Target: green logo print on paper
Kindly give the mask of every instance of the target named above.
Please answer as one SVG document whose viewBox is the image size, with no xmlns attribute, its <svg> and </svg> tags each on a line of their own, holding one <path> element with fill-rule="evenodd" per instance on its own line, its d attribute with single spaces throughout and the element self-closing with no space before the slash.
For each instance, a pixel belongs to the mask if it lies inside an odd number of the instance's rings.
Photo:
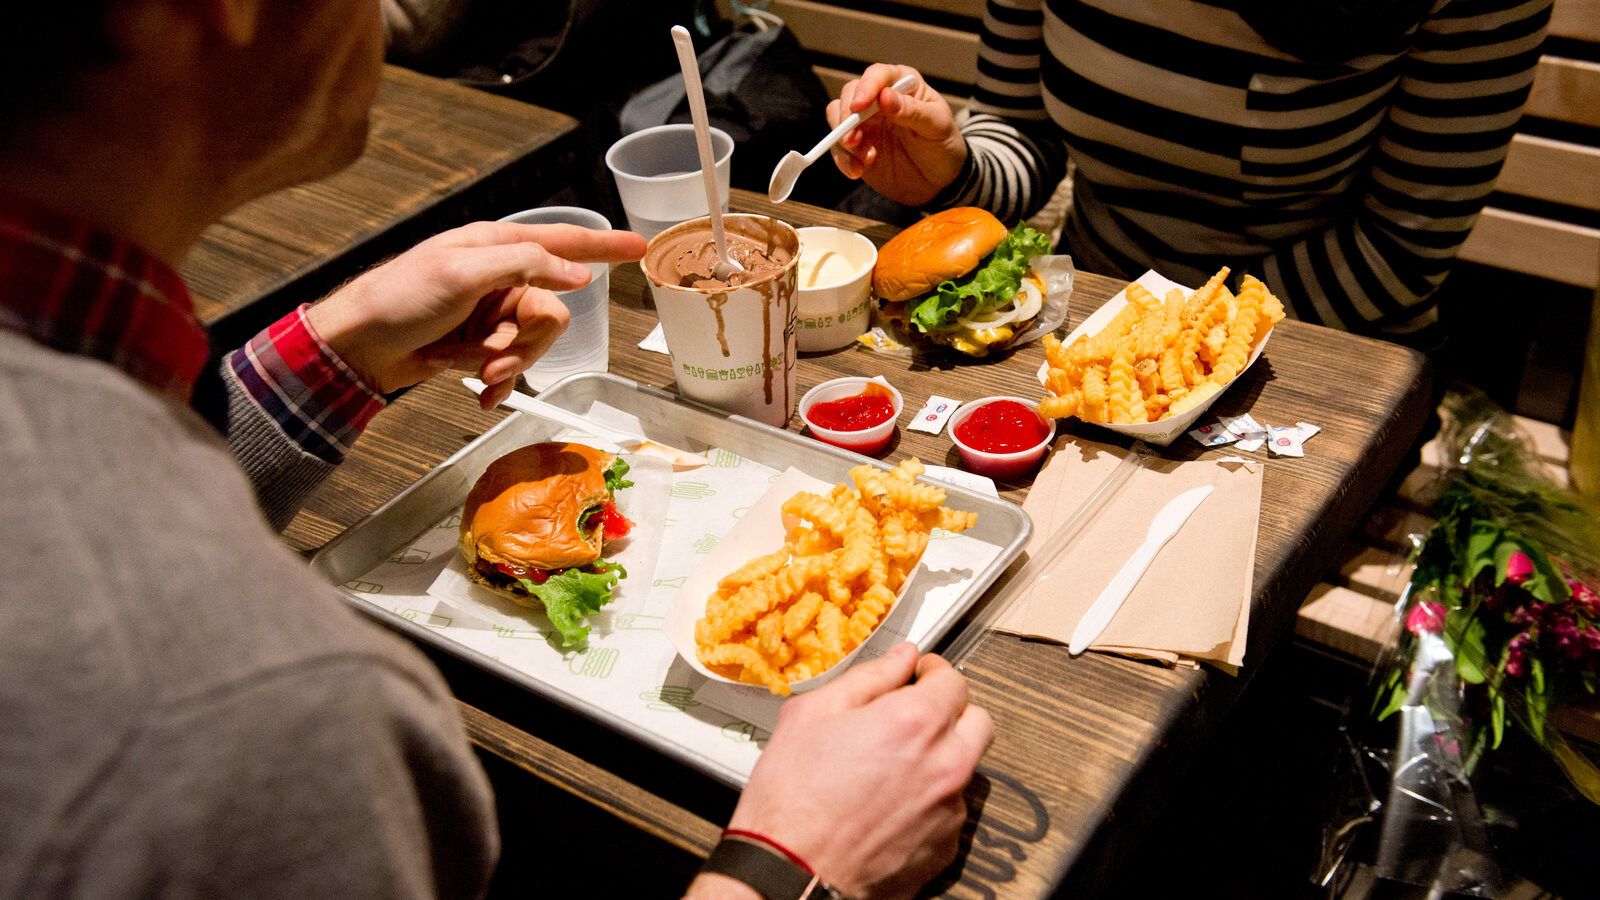
<svg viewBox="0 0 1600 900">
<path fill-rule="evenodd" d="M 675 589 L 679 589 L 683 588 L 687 578 L 687 575 L 674 578 L 662 579 L 655 579 L 652 584 L 653 587 L 663 587 Z"/>
<path fill-rule="evenodd" d="M 700 500 L 715 495 L 716 491 L 706 482 L 681 481 L 674 484 L 670 491 L 670 495 L 675 499 Z"/>
<path fill-rule="evenodd" d="M 496 624 L 491 626 L 498 637 L 503 639 L 538 640 L 547 636 L 536 629 L 519 629 Z"/>
<path fill-rule="evenodd" d="M 640 693 L 638 698 L 645 701 L 647 709 L 663 712 L 682 712 L 700 705 L 694 698 L 694 691 L 686 686 L 664 684 L 657 688 Z"/>
<path fill-rule="evenodd" d="M 393 608 L 392 611 L 401 618 L 427 627 L 439 629 L 447 628 L 453 621 L 452 617 L 444 616 L 433 613 L 429 613 L 413 608 Z"/>
<path fill-rule="evenodd" d="M 719 731 L 722 737 L 735 743 L 750 743 L 756 740 L 759 729 L 751 723 L 743 721 L 735 721 L 723 726 Z"/>
<path fill-rule="evenodd" d="M 353 580 L 345 583 L 343 586 L 352 591 L 360 593 L 377 594 L 382 592 L 383 588 L 381 584 L 360 580 Z"/>
<path fill-rule="evenodd" d="M 399 565 L 420 565 L 431 557 L 431 552 L 420 548 L 412 547 L 398 552 L 389 558 L 388 562 Z"/>
<path fill-rule="evenodd" d="M 435 526 L 436 530 L 459 530 L 461 518 L 459 513 L 454 513 Z"/>
<path fill-rule="evenodd" d="M 612 624 L 613 631 L 632 630 L 639 630 L 660 631 L 664 626 L 664 617 L 629 613 L 614 616 Z M 659 579 L 656 584 L 660 584 Z"/>
<path fill-rule="evenodd" d="M 717 468 L 737 468 L 742 464 L 743 458 L 737 454 L 721 448 L 713 448 L 705 454 L 709 466 Z"/>
<path fill-rule="evenodd" d="M 568 670 L 575 675 L 604 679 L 611 675 L 620 656 L 620 652 L 617 648 L 592 646 L 570 655 L 568 659 Z"/>
<path fill-rule="evenodd" d="M 707 533 L 694 542 L 693 547 L 696 553 L 700 555 L 708 554 L 719 544 L 721 539 L 719 535 Z"/>
</svg>

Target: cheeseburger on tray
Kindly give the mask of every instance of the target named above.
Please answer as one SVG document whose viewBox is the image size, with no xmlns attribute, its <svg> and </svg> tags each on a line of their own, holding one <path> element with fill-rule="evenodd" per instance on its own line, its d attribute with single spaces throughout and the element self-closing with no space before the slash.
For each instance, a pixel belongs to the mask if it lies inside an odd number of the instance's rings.
<svg viewBox="0 0 1600 900">
<path fill-rule="evenodd" d="M 568 647 L 584 640 L 589 632 L 582 619 L 611 600 L 611 589 L 627 572 L 603 558 L 604 542 L 626 536 L 634 524 L 617 512 L 612 493 L 633 483 L 624 479 L 630 466 L 620 458 L 579 443 L 551 442 L 528 445 L 493 462 L 470 491 L 463 509 L 458 546 L 466 561 L 470 579 L 524 606 L 543 606 Z"/>
<path fill-rule="evenodd" d="M 926 217 L 897 235 L 880 249 L 872 279 L 874 292 L 883 303 L 882 311 L 891 321 L 904 322 L 907 330 L 975 357 L 983 357 L 992 349 L 1003 349 L 1037 317 L 1045 304 L 1044 280 L 1030 268 L 1029 259 L 1052 253 L 1048 237 L 1022 223 L 1009 231 L 994 215 L 975 207 L 957 207 Z"/>
</svg>

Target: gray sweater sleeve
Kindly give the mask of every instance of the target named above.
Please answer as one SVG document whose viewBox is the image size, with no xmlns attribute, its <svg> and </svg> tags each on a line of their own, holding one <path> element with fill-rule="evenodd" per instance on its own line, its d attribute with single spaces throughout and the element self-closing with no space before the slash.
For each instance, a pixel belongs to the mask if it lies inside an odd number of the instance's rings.
<svg viewBox="0 0 1600 900">
<path fill-rule="evenodd" d="M 248 394 L 224 360 L 221 375 L 227 394 L 227 439 L 233 455 L 250 480 L 262 511 L 275 530 L 282 530 L 300 509 L 306 498 L 334 469 L 335 465 L 305 450 L 285 432 Z"/>
</svg>

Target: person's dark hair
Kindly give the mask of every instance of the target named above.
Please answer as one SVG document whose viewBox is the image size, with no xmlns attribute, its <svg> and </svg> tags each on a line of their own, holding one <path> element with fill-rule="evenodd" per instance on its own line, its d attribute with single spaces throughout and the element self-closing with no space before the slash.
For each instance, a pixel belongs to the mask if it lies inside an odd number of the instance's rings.
<svg viewBox="0 0 1600 900">
<path fill-rule="evenodd" d="M 0 28 L 0 86 L 0 128 L 9 132 L 17 122 L 68 98 L 73 81 L 84 71 L 113 62 L 117 56 L 109 22 L 114 9 L 128 0 L 29 0 L 6 11 L 6 28 Z"/>
</svg>

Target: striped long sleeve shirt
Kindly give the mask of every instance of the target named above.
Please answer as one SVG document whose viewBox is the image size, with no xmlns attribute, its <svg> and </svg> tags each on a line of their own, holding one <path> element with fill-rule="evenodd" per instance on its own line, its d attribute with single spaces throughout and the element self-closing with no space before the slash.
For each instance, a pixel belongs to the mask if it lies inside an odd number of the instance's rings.
<svg viewBox="0 0 1600 900">
<path fill-rule="evenodd" d="M 1249 0 L 988 0 L 975 96 L 959 121 L 971 152 L 965 170 L 934 204 L 984 206 L 1010 222 L 1038 210 L 1063 175 L 1068 156 L 1074 164 L 1073 205 L 1064 237 L 1081 268 L 1130 277 L 1152 268 L 1182 283 L 1198 285 L 1223 265 L 1261 277 L 1298 318 L 1349 330 L 1395 337 L 1431 330 L 1438 317 L 1432 298 L 1493 188 L 1530 87 L 1552 0 L 1435 0 L 1398 23 L 1353 32 L 1352 56 L 1340 56 L 1332 21 L 1323 42 L 1314 20 L 1299 28 L 1311 38 L 1298 54 L 1263 36 L 1249 10 L 1272 7 Z M 1293 18 L 1316 4 L 1288 4 Z"/>
</svg>

